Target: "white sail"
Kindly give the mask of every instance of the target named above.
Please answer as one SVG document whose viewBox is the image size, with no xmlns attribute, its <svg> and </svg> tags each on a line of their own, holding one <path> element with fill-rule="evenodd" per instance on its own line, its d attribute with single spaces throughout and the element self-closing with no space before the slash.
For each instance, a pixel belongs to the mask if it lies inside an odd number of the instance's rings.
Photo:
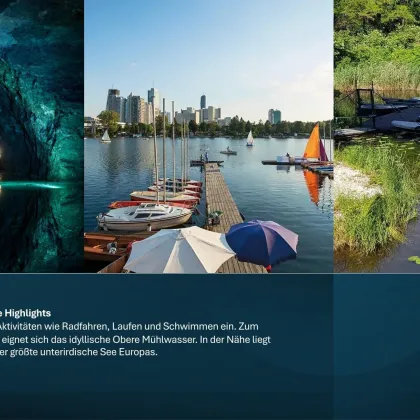
<svg viewBox="0 0 420 420">
<path fill-rule="evenodd" d="M 102 141 L 105 142 L 109 142 L 111 141 L 109 136 L 108 134 L 108 130 L 106 130 L 102 138 Z"/>
<path fill-rule="evenodd" d="M 250 146 L 254 145 L 254 140 L 252 135 L 252 131 L 250 131 L 248 135 L 247 141 L 247 145 L 251 145 Z"/>
</svg>

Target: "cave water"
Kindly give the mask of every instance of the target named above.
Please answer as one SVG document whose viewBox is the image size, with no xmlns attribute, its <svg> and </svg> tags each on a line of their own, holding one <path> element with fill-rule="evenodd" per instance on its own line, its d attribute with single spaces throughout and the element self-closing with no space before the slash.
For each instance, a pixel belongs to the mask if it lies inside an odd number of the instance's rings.
<svg viewBox="0 0 420 420">
<path fill-rule="evenodd" d="M 83 71 L 84 38 L 83 0 L 0 0 L 0 268 L 0 272 L 82 272 L 83 260 Z"/>
</svg>

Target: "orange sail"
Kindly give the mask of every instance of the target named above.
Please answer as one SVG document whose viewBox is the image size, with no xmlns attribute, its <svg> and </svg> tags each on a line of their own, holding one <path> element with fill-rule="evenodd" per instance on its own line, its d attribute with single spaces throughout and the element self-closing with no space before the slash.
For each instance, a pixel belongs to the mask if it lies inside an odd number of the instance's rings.
<svg viewBox="0 0 420 420">
<path fill-rule="evenodd" d="M 308 159 L 309 158 L 321 159 L 320 138 L 319 127 L 319 123 L 316 123 L 315 127 L 314 127 L 310 136 L 303 156 Z"/>
</svg>

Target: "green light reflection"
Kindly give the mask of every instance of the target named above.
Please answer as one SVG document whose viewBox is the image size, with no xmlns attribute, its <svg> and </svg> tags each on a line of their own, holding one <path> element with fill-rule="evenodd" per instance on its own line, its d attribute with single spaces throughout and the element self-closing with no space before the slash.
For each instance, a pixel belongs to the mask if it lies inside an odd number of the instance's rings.
<svg viewBox="0 0 420 420">
<path fill-rule="evenodd" d="M 0 189 L 10 188 L 17 189 L 59 189 L 68 187 L 68 185 L 64 183 L 47 182 L 33 181 L 0 181 Z"/>
</svg>

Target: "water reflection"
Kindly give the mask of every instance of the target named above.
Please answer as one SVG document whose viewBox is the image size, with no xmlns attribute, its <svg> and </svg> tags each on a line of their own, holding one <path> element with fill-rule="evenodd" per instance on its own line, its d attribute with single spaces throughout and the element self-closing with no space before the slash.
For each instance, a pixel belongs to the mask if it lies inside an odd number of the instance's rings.
<svg viewBox="0 0 420 420">
<path fill-rule="evenodd" d="M 255 146 L 251 148 L 245 146 L 246 139 L 208 138 L 191 138 L 189 145 L 189 159 L 198 160 L 203 152 L 208 151 L 210 160 L 225 160 L 221 170 L 240 212 L 249 220 L 254 218 L 262 220 L 272 220 L 299 234 L 298 259 L 273 267 L 273 272 L 331 272 L 333 268 L 333 241 L 331 180 L 318 181 L 318 203 L 316 207 L 311 198 L 302 168 L 291 166 L 263 166 L 260 160 L 273 159 L 288 152 L 292 155 L 302 155 L 308 139 L 255 139 Z M 85 140 L 85 231 L 93 231 L 96 227 L 95 216 L 106 209 L 110 202 L 116 200 L 127 200 L 132 190 L 145 190 L 152 184 L 154 177 L 153 140 L 135 138 L 113 139 L 111 144 L 104 145 L 93 139 Z M 167 141 L 167 175 L 172 177 L 172 139 Z M 204 180 L 203 167 L 193 167 L 189 170 L 191 179 Z M 176 140 L 176 156 L 177 176 L 181 175 L 180 164 L 181 141 Z M 159 137 L 158 144 L 159 173 L 162 177 L 162 155 L 163 141 Z M 220 155 L 220 150 L 226 150 L 227 146 L 239 153 L 235 156 Z M 205 200 L 201 201 L 199 208 L 200 214 L 205 215 Z"/>
</svg>

